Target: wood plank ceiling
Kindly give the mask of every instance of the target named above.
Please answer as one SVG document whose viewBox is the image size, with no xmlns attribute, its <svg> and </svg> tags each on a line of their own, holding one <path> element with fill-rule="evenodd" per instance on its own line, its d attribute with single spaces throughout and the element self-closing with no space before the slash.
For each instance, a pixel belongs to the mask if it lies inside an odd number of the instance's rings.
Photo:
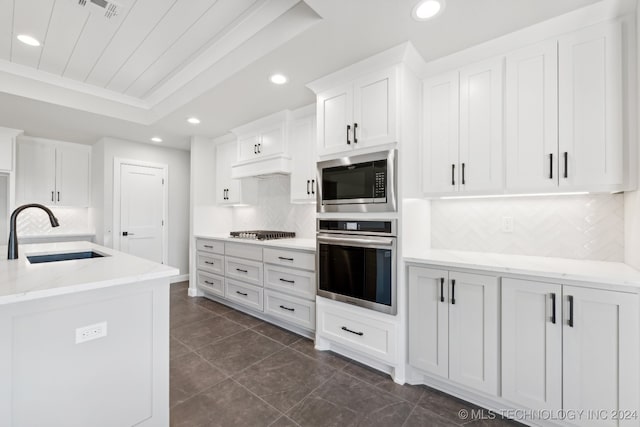
<svg viewBox="0 0 640 427">
<path fill-rule="evenodd" d="M 113 2 L 109 0 L 0 0 L 0 59 L 144 100 L 166 81 L 185 67 L 204 50 L 221 39 L 224 35 L 261 6 L 266 0 L 117 0 Z M 15 39 L 19 34 L 31 35 L 43 44 L 39 47 L 28 46 Z M 119 14 L 110 18 L 105 17 L 105 10 L 98 3 L 115 3 Z"/>
</svg>

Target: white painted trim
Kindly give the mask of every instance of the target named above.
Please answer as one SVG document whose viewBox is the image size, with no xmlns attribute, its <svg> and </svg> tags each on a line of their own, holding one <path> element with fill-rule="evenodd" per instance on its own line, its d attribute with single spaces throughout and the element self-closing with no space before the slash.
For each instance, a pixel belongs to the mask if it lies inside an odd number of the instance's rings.
<svg viewBox="0 0 640 427">
<path fill-rule="evenodd" d="M 112 245 L 114 249 L 120 250 L 121 224 L 120 218 L 121 204 L 121 165 L 129 165 L 161 169 L 163 173 L 164 184 L 163 189 L 163 210 L 164 224 L 162 236 L 162 244 L 163 248 L 162 252 L 163 264 L 168 265 L 168 231 L 169 227 L 168 202 L 169 196 L 168 192 L 169 182 L 168 165 L 114 157 L 113 182 L 113 222 Z"/>
<path fill-rule="evenodd" d="M 190 279 L 190 274 L 181 274 L 183 275 L 174 276 L 170 278 L 170 282 L 171 284 L 180 282 L 189 281 Z"/>
</svg>

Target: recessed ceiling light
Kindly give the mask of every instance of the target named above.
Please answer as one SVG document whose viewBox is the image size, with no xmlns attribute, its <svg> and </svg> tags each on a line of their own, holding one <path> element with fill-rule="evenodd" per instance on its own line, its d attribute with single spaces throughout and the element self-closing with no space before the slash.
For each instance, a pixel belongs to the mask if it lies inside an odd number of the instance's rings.
<svg viewBox="0 0 640 427">
<path fill-rule="evenodd" d="M 284 84 L 288 81 L 287 77 L 281 74 L 272 74 L 274 75 L 270 76 L 270 81 L 275 84 L 280 85 Z"/>
<path fill-rule="evenodd" d="M 445 0 L 423 0 L 418 2 L 413 9 L 412 14 L 413 18 L 419 21 L 424 21 L 433 18 L 441 13 L 444 9 L 445 4 Z"/>
<path fill-rule="evenodd" d="M 158 137 L 153 137 L 152 136 L 151 141 L 158 143 L 162 142 L 163 141 L 162 138 Z"/>
<path fill-rule="evenodd" d="M 194 117 L 191 117 L 186 120 L 191 124 L 200 124 L 200 120 L 198 118 Z"/>
<path fill-rule="evenodd" d="M 23 34 L 21 34 L 17 36 L 18 40 L 27 45 L 36 47 L 41 45 L 41 44 L 38 40 L 31 36 Z"/>
</svg>

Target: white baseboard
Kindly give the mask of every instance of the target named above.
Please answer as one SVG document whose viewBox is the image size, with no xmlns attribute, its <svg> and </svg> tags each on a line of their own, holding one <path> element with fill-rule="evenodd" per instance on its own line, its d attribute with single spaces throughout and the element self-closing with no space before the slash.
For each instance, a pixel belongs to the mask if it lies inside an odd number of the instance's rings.
<svg viewBox="0 0 640 427">
<path fill-rule="evenodd" d="M 179 282 L 188 281 L 190 277 L 190 275 L 188 274 L 185 274 L 181 275 L 175 276 L 170 279 L 170 283 L 175 283 Z"/>
</svg>

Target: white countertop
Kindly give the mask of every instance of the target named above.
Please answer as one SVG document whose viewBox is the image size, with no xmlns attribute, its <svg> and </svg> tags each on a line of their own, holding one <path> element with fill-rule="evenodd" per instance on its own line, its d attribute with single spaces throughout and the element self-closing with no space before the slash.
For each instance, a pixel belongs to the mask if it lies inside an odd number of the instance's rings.
<svg viewBox="0 0 640 427">
<path fill-rule="evenodd" d="M 618 286 L 633 287 L 636 292 L 640 287 L 640 271 L 620 262 L 612 262 L 529 256 L 446 250 L 426 250 L 422 252 L 408 254 L 403 257 L 405 262 L 428 264 L 446 267 L 471 269 L 496 273 L 524 275 L 555 279 L 578 281 Z"/>
<path fill-rule="evenodd" d="M 193 236 L 197 238 L 203 238 L 219 240 L 223 240 L 228 242 L 241 243 L 254 244 L 267 247 L 271 247 L 285 249 L 291 249 L 313 251 L 315 252 L 316 248 L 316 239 L 291 238 L 268 240 L 258 240 L 239 238 L 230 237 L 229 234 L 210 234 L 208 235 L 200 234 Z"/>
<path fill-rule="evenodd" d="M 7 246 L 0 246 L 0 305 L 114 286 L 179 275 L 178 269 L 153 262 L 88 242 L 61 242 L 23 245 L 19 246 L 19 259 L 7 261 Z M 34 264 L 30 264 L 25 256 L 52 253 L 79 252 L 91 250 L 111 256 L 100 258 L 86 259 Z"/>
</svg>

